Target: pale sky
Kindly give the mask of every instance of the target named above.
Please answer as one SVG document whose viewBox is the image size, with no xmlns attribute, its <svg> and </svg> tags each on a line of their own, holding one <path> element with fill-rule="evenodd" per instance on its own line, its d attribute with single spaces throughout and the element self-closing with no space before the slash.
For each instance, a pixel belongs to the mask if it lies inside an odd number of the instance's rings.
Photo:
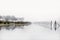
<svg viewBox="0 0 60 40">
<path fill-rule="evenodd" d="M 47 20 L 52 20 L 53 18 L 53 20 L 60 17 L 60 0 L 0 0 L 0 15 L 13 15 L 19 17 L 24 17 L 26 21 L 27 20 L 32 21 L 32 20 L 35 21 L 45 20 L 49 19 Z"/>
</svg>

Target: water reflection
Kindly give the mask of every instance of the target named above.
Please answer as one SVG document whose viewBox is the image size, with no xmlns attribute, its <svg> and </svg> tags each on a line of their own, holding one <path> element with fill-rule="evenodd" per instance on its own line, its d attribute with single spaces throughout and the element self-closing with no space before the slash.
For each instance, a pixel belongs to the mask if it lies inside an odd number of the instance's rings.
<svg viewBox="0 0 60 40">
<path fill-rule="evenodd" d="M 49 21 L 42 21 L 40 22 L 36 22 L 32 23 L 34 22 L 29 22 L 18 24 L 3 24 L 3 25 L 2 27 L 0 23 L 0 30 L 3 29 L 10 30 L 14 30 L 15 28 L 19 28 L 24 29 L 24 26 L 28 26 L 32 24 L 39 25 L 41 28 L 41 26 L 45 28 L 48 28 L 52 30 L 52 29 L 57 30 L 60 26 L 60 24 L 59 23 L 55 21 L 52 23 L 52 21 L 48 22 Z"/>
<path fill-rule="evenodd" d="M 24 29 L 24 26 L 28 26 L 32 23 L 30 22 L 28 22 L 24 24 L 5 24 L 1 25 L 0 23 L 0 30 L 4 29 L 9 30 L 14 30 L 15 28 L 19 28 Z"/>
<path fill-rule="evenodd" d="M 43 21 L 45 22 L 35 22 L 33 23 L 43 27 L 48 28 L 50 28 L 52 31 L 52 20 L 51 22 L 47 22 Z"/>
</svg>

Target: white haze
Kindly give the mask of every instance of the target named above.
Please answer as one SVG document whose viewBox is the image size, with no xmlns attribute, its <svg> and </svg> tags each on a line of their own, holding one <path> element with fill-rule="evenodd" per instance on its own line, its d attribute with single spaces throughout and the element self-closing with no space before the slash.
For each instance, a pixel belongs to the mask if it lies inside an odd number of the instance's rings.
<svg viewBox="0 0 60 40">
<path fill-rule="evenodd" d="M 8 15 L 15 16 L 20 18 L 23 17 L 24 19 L 24 21 L 29 21 L 33 22 L 42 21 L 49 21 L 49 23 L 52 19 L 53 23 L 56 19 L 59 23 L 60 21 L 60 0 L 0 0 L 0 15 L 4 16 Z M 59 32 L 60 29 L 56 30 L 58 31 L 50 30 L 49 28 L 45 28 L 41 26 L 33 25 L 29 25 L 31 26 L 27 26 L 23 27 L 26 29 L 16 29 L 12 31 L 4 30 L 0 31 L 0 40 L 60 40 L 60 30 Z"/>
</svg>

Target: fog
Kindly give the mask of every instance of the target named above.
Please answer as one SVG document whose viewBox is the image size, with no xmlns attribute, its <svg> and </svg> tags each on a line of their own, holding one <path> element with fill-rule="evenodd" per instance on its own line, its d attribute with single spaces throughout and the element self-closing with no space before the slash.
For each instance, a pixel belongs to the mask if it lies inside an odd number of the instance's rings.
<svg viewBox="0 0 60 40">
<path fill-rule="evenodd" d="M 5 16 L 9 16 L 7 15 L 11 16 L 15 16 L 21 18 L 21 17 L 24 18 L 24 21 L 36 22 L 45 21 L 49 21 L 47 22 L 53 21 L 54 24 L 55 19 L 59 24 L 60 22 L 60 0 L 0 0 L 0 15 Z M 34 24 L 29 25 L 31 26 L 24 26 L 24 29 L 18 28 L 17 28 L 13 30 L 6 30 L 4 29 L 0 31 L 0 40 L 60 40 L 60 30 L 59 32 L 60 28 L 58 28 L 55 32 L 54 28 L 52 31 L 49 27 L 48 25 L 47 27 Z"/>
</svg>

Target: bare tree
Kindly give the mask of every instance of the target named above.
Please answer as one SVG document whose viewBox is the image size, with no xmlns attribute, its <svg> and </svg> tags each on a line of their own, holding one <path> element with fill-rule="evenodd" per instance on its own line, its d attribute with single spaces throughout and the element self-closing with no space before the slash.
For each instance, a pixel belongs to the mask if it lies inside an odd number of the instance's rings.
<svg viewBox="0 0 60 40">
<path fill-rule="evenodd" d="M 12 21 L 17 20 L 18 19 L 14 16 L 5 16 L 4 19 L 5 17 L 5 21 L 13 20 Z"/>
</svg>

